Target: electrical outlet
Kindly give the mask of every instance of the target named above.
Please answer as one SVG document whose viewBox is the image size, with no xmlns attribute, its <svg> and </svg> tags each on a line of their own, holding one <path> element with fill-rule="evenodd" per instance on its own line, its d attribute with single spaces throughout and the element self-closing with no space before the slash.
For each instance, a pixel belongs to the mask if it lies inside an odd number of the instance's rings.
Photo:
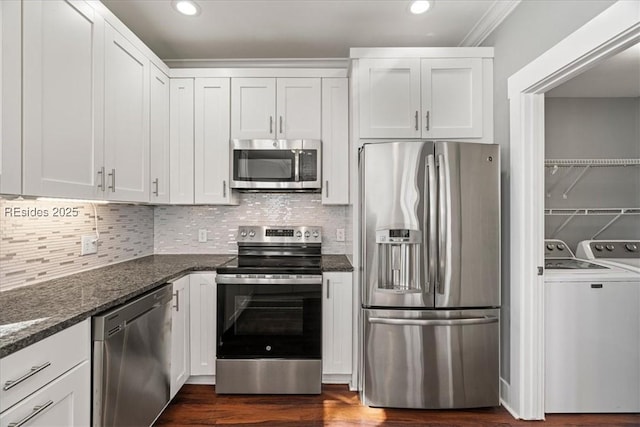
<svg viewBox="0 0 640 427">
<path fill-rule="evenodd" d="M 81 236 L 81 255 L 97 254 L 98 250 L 98 244 L 97 239 L 95 235 L 91 235 L 87 236 Z"/>
<path fill-rule="evenodd" d="M 205 243 L 203 242 L 207 242 L 207 230 L 205 229 L 199 229 L 198 234 L 198 242 Z"/>
<path fill-rule="evenodd" d="M 344 242 L 345 240 L 345 229 L 339 228 L 340 229 L 336 229 L 336 241 L 340 242 Z"/>
</svg>

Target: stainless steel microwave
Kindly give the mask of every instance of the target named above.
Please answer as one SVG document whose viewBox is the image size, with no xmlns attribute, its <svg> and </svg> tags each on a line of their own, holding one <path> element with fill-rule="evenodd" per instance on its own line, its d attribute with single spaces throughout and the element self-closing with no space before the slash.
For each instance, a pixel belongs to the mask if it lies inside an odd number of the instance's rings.
<svg viewBox="0 0 640 427">
<path fill-rule="evenodd" d="M 290 191 L 321 191 L 321 140 L 278 140 L 256 139 L 253 140 L 231 140 L 231 169 L 232 173 L 231 188 L 249 191 L 253 190 Z"/>
</svg>

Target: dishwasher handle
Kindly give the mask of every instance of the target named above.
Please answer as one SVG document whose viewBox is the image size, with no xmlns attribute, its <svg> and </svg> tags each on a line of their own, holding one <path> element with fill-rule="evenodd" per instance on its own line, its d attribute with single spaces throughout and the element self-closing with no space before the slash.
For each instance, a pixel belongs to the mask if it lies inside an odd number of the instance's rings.
<svg viewBox="0 0 640 427">
<path fill-rule="evenodd" d="M 103 341 L 124 329 L 126 325 L 133 322 L 150 311 L 165 304 L 170 304 L 172 297 L 172 284 L 165 284 L 159 288 L 136 298 L 131 301 L 100 315 L 93 317 L 93 341 Z"/>
</svg>

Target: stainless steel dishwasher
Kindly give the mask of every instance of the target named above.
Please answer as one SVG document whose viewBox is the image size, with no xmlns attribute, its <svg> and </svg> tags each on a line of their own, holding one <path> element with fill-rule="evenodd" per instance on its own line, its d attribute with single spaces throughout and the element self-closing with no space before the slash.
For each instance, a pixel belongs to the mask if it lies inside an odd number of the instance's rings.
<svg viewBox="0 0 640 427">
<path fill-rule="evenodd" d="M 132 301 L 93 318 L 93 412 L 92 417 L 94 426 L 150 426 L 155 420 L 170 400 L 170 374 L 171 308 L 172 290 L 171 285 L 167 285 L 136 298 Z"/>
</svg>

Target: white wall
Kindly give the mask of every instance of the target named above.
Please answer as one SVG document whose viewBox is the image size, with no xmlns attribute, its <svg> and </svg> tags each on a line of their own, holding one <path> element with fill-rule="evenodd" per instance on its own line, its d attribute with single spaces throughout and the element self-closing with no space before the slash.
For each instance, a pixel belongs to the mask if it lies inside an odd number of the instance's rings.
<svg viewBox="0 0 640 427">
<path fill-rule="evenodd" d="M 546 98 L 545 103 L 545 158 L 562 159 L 593 159 L 640 158 L 640 98 Z M 631 208 L 640 206 L 640 166 L 625 167 L 595 167 L 587 171 L 565 199 L 563 194 L 581 172 L 582 168 L 560 168 L 554 175 L 551 168 L 545 169 L 545 186 L 547 190 L 545 208 Z M 612 219 L 613 215 L 599 216 L 577 216 L 554 237 L 564 240 L 574 250 L 580 240 L 589 239 Z M 640 239 L 640 215 L 622 217 L 597 238 L 603 239 Z M 554 231 L 566 220 L 567 216 L 545 216 L 545 238 L 551 238 Z"/>
<path fill-rule="evenodd" d="M 502 300 L 501 329 L 501 376 L 508 385 L 511 377 L 510 364 L 510 298 L 509 241 L 510 231 L 509 208 L 510 204 L 509 155 L 509 106 L 507 94 L 507 79 L 513 74 L 604 10 L 616 1 L 592 0 L 588 1 L 578 0 L 523 0 L 506 20 L 483 42 L 483 46 L 494 46 L 494 128 L 495 142 L 501 145 L 502 167 Z"/>
</svg>

